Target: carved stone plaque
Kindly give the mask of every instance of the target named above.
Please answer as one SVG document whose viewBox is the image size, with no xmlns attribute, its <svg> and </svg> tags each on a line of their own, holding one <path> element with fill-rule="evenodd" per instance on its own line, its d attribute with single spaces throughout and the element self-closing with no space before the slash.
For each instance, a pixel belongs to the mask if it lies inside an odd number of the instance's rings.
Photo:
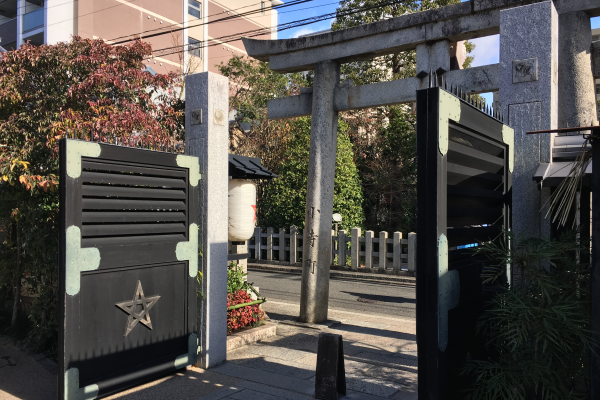
<svg viewBox="0 0 600 400">
<path fill-rule="evenodd" d="M 538 80 L 538 58 L 529 58 L 531 59 L 517 60 L 513 61 L 513 83 L 533 82 Z"/>
<path fill-rule="evenodd" d="M 225 121 L 226 117 L 225 112 L 221 110 L 215 109 L 214 111 L 214 115 L 213 124 L 216 125 L 222 126 L 225 125 Z"/>
<path fill-rule="evenodd" d="M 202 124 L 202 109 L 191 110 L 191 125 L 197 125 Z"/>
</svg>

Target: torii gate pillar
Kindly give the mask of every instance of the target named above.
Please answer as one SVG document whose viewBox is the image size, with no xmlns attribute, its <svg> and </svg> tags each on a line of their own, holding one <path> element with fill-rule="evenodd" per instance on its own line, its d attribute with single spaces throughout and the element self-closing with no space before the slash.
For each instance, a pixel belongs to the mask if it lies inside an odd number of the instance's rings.
<svg viewBox="0 0 600 400">
<path fill-rule="evenodd" d="M 334 92 L 340 76 L 340 65 L 332 61 L 324 61 L 316 64 L 312 98 L 312 115 L 308 181 L 306 202 L 305 225 L 303 239 L 302 278 L 301 289 L 300 322 L 317 323 L 327 321 L 331 251 L 331 233 L 337 141 L 338 113 L 334 108 Z"/>
</svg>

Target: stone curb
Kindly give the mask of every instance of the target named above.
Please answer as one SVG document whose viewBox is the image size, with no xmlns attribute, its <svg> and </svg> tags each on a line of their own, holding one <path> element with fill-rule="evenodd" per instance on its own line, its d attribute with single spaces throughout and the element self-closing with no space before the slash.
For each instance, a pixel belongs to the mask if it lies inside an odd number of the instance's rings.
<svg viewBox="0 0 600 400">
<path fill-rule="evenodd" d="M 416 278 L 408 276 L 387 275 L 374 273 L 351 272 L 331 270 L 330 273 L 330 277 L 349 279 L 359 280 L 376 281 L 390 283 L 397 283 L 416 284 Z M 301 267 L 286 265 L 252 264 L 248 263 L 248 270 L 254 270 L 276 272 L 281 272 L 297 274 L 303 273 Z"/>
<path fill-rule="evenodd" d="M 244 330 L 240 332 L 235 333 L 227 337 L 227 350 L 228 352 L 248 344 L 254 343 L 260 340 L 276 335 L 276 325 L 270 322 L 265 322 L 265 324 L 261 326 L 254 328 Z"/>
</svg>

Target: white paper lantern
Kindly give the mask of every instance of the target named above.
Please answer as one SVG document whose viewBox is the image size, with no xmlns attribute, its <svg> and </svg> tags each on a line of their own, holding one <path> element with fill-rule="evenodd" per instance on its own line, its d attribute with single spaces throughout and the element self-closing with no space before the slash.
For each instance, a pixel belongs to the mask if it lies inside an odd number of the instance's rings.
<svg viewBox="0 0 600 400">
<path fill-rule="evenodd" d="M 249 239 L 253 236 L 256 219 L 256 185 L 247 180 L 239 179 L 233 179 L 229 181 L 228 199 L 229 219 L 228 235 L 230 241 L 244 241 Z"/>
</svg>

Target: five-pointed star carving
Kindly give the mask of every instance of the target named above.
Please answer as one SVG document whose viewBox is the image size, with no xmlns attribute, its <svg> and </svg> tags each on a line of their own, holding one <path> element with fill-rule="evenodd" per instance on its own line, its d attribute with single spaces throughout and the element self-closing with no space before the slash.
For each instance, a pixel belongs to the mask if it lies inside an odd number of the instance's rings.
<svg viewBox="0 0 600 400">
<path fill-rule="evenodd" d="M 141 282 L 138 280 L 133 299 L 130 301 L 121 302 L 114 304 L 119 308 L 129 315 L 126 326 L 124 336 L 127 336 L 131 331 L 139 322 L 146 326 L 147 328 L 152 329 L 152 324 L 150 318 L 149 311 L 156 303 L 160 297 L 160 296 L 145 297 L 142 288 Z M 139 306 L 141 306 L 141 310 L 138 311 Z"/>
</svg>

